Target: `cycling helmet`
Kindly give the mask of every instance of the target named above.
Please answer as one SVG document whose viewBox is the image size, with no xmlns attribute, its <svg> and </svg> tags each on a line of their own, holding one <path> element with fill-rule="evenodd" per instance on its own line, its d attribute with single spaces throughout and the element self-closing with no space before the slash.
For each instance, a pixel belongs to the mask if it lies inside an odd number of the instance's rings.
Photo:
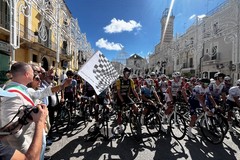
<svg viewBox="0 0 240 160">
<path fill-rule="evenodd" d="M 196 82 L 197 81 L 196 77 L 191 77 L 190 80 L 192 82 Z"/>
<path fill-rule="evenodd" d="M 152 79 L 147 79 L 145 80 L 147 85 L 152 86 L 153 84 L 154 83 Z"/>
<path fill-rule="evenodd" d="M 137 75 L 135 74 L 133 74 L 132 77 L 132 79 L 137 79 Z"/>
<path fill-rule="evenodd" d="M 240 84 L 240 80 L 239 78 L 236 82 L 236 85 L 239 86 Z"/>
<path fill-rule="evenodd" d="M 123 73 L 127 72 L 131 72 L 131 68 L 127 67 L 126 66 L 123 70 Z"/>
<path fill-rule="evenodd" d="M 203 78 L 199 81 L 203 83 L 208 83 L 209 84 L 210 83 L 210 79 L 204 78 Z"/>
<path fill-rule="evenodd" d="M 159 77 L 163 78 L 167 78 L 168 77 L 164 74 L 163 74 Z"/>
<path fill-rule="evenodd" d="M 172 77 L 176 78 L 174 77 L 180 77 L 181 75 L 181 73 L 179 72 L 174 72 L 172 75 Z"/>
<path fill-rule="evenodd" d="M 224 78 L 225 76 L 225 74 L 220 72 L 218 72 L 214 74 L 214 79 L 219 78 L 217 77 L 221 77 Z"/>
<path fill-rule="evenodd" d="M 228 76 L 225 76 L 224 79 L 226 81 L 228 81 L 232 79 Z"/>
<path fill-rule="evenodd" d="M 156 75 L 155 72 L 151 72 L 150 75 L 151 76 L 155 76 Z"/>
</svg>

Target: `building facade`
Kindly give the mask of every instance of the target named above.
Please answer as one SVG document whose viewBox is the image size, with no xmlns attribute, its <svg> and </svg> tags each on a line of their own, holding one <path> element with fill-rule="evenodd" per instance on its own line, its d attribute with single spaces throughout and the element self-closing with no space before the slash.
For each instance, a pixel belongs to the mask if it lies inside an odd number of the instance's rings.
<svg viewBox="0 0 240 160">
<path fill-rule="evenodd" d="M 89 55 L 92 51 L 90 44 L 87 41 L 86 34 L 82 34 L 77 20 L 73 18 L 70 11 L 64 1 L 65 0 L 31 0 L 33 1 L 25 0 L 20 0 L 16 1 L 8 0 L 0 0 L 0 43 L 1 49 L 0 56 L 5 58 L 0 58 L 0 64 L 2 64 L 0 69 L 2 74 L 9 69 L 10 65 L 16 61 L 21 61 L 29 63 L 33 63 L 43 67 L 47 70 L 53 66 L 58 76 L 62 70 L 71 69 L 77 71 Z"/>
<path fill-rule="evenodd" d="M 149 59 L 150 69 L 155 70 L 159 70 L 160 73 L 164 73 L 168 75 L 171 75 L 173 71 L 180 71 L 184 75 L 189 76 L 187 77 L 194 76 L 212 78 L 215 73 L 219 71 L 231 76 L 234 81 L 240 78 L 239 72 L 240 68 L 240 63 L 239 36 L 240 32 L 239 28 L 240 10 L 240 0 L 227 0 L 208 13 L 203 19 L 197 18 L 194 24 L 187 29 L 186 33 L 178 37 L 176 37 L 169 43 L 160 43 L 155 46 L 155 50 L 153 55 L 150 55 Z M 160 68 L 164 68 L 163 72 Z"/>
</svg>

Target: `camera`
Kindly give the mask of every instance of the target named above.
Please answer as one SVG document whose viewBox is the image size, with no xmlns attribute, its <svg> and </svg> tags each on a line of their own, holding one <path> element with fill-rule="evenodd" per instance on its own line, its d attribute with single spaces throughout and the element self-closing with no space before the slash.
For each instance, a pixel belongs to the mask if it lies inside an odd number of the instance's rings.
<svg viewBox="0 0 240 160">
<path fill-rule="evenodd" d="M 24 107 L 23 112 L 23 116 L 18 119 L 19 123 L 25 125 L 29 123 L 27 120 L 28 119 L 32 120 L 33 119 L 31 115 L 31 112 L 38 113 L 38 108 L 36 107 L 34 107 L 30 105 L 24 105 L 21 107 Z"/>
</svg>

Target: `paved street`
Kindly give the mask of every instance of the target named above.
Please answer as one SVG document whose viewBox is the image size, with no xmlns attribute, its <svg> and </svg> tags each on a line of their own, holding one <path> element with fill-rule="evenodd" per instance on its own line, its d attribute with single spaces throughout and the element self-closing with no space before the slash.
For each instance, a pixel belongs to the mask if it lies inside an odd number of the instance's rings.
<svg viewBox="0 0 240 160">
<path fill-rule="evenodd" d="M 79 159 L 92 160 L 105 160 L 109 159 L 120 160 L 129 160 L 133 159 L 140 160 L 149 160 L 153 159 L 157 160 L 182 159 L 186 159 L 201 160 L 205 159 L 228 160 L 240 160 L 240 139 L 239 141 L 240 133 L 240 129 L 236 130 L 235 134 L 228 134 L 221 145 L 213 145 L 207 142 L 194 130 L 197 139 L 191 140 L 187 137 L 180 141 L 177 141 L 169 135 L 164 136 L 154 139 L 148 135 L 146 130 L 143 127 L 143 142 L 136 142 L 130 134 L 130 130 L 128 127 L 126 132 L 129 133 L 121 139 L 113 139 L 109 141 L 101 141 L 100 139 L 94 142 L 92 141 L 86 141 L 87 129 L 93 122 L 89 123 L 86 128 L 81 121 L 73 127 L 73 130 L 64 135 L 50 146 L 51 150 L 45 155 L 51 155 L 53 160 L 75 160 Z"/>
</svg>

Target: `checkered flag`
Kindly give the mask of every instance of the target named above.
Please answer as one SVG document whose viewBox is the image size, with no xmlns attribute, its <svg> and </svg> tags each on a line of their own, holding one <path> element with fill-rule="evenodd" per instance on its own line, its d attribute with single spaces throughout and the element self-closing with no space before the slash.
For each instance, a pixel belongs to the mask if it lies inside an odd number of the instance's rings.
<svg viewBox="0 0 240 160">
<path fill-rule="evenodd" d="M 92 85 L 95 90 L 97 94 L 99 94 L 103 91 L 110 85 L 118 78 L 118 74 L 116 70 L 113 66 L 103 54 L 99 51 L 97 51 L 84 65 L 78 72 L 80 76 L 90 84 Z"/>
</svg>

